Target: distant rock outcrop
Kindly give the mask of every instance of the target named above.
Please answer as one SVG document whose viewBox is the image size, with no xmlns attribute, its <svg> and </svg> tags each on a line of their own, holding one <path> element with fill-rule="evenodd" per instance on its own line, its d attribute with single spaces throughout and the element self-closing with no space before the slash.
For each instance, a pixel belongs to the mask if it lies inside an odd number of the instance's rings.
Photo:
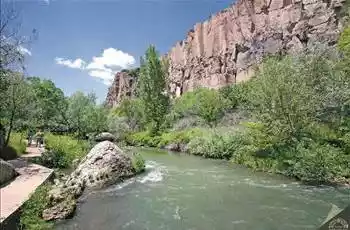
<svg viewBox="0 0 350 230">
<path fill-rule="evenodd" d="M 118 105 L 124 98 L 128 98 L 132 97 L 135 93 L 135 89 L 137 76 L 135 76 L 134 72 L 130 72 L 132 71 L 124 70 L 126 71 L 118 72 L 115 76 L 112 85 L 109 87 L 106 99 L 106 104 L 111 107 Z"/>
<path fill-rule="evenodd" d="M 215 15 L 205 22 L 196 24 L 193 29 L 189 31 L 186 39 L 176 44 L 167 55 L 170 61 L 170 91 L 178 96 L 197 87 L 217 88 L 249 79 L 252 74 L 252 66 L 260 61 L 264 55 L 268 54 L 297 52 L 310 43 L 319 42 L 334 45 L 339 35 L 339 21 L 338 14 L 345 0 L 331 0 L 327 1 L 319 0 L 239 0 L 235 4 Z"/>
</svg>

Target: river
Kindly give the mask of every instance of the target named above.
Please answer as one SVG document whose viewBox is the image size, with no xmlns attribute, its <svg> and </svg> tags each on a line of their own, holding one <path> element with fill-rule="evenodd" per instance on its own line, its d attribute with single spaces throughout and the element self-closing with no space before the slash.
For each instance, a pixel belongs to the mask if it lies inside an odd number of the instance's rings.
<svg viewBox="0 0 350 230">
<path fill-rule="evenodd" d="M 159 230 L 163 229 L 172 230 L 198 230 L 257 229 L 261 230 L 316 229 L 324 220 L 333 205 L 343 208 L 350 203 L 350 192 L 347 188 L 337 189 L 325 186 L 321 187 L 307 186 L 280 176 L 254 172 L 248 169 L 222 161 L 205 159 L 198 157 L 181 154 L 168 153 L 154 150 L 140 150 L 147 163 L 146 172 L 121 184 L 109 187 L 105 189 L 86 193 L 82 198 L 74 218 L 60 223 L 55 228 L 60 229 L 105 230 Z"/>
</svg>

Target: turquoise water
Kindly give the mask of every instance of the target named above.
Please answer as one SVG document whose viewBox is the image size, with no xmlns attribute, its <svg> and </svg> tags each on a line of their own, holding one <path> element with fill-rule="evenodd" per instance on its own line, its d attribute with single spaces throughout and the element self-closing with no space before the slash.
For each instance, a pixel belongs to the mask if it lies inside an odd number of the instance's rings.
<svg viewBox="0 0 350 230">
<path fill-rule="evenodd" d="M 165 229 L 170 230 L 189 230 L 264 229 L 268 230 L 295 229 L 316 229 L 324 220 L 333 205 L 343 208 L 350 203 L 350 189 L 337 189 L 330 187 L 320 187 L 306 186 L 294 181 L 279 176 L 254 172 L 248 169 L 222 161 L 209 160 L 183 154 L 175 154 L 152 150 L 139 150 L 147 162 L 147 169 L 145 173 L 123 183 L 98 191 L 91 191 L 83 196 L 74 218 L 58 224 L 56 229 L 109 230 L 115 229 L 136 230 L 144 229 L 155 230 Z"/>
</svg>

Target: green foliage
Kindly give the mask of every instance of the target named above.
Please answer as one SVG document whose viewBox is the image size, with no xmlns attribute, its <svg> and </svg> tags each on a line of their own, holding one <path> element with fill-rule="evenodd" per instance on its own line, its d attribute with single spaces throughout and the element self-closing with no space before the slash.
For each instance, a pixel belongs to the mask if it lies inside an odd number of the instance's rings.
<svg viewBox="0 0 350 230">
<path fill-rule="evenodd" d="M 350 160 L 349 156 L 343 154 L 340 149 L 327 145 L 312 144 L 308 147 L 305 147 L 299 144 L 294 153 L 296 156 L 296 161 L 291 170 L 290 168 L 289 170 L 292 176 L 294 176 L 303 181 L 310 182 L 324 183 L 325 182 L 332 181 L 332 179 L 339 177 L 350 177 L 348 168 Z"/>
<path fill-rule="evenodd" d="M 338 46 L 339 50 L 343 52 L 346 56 L 350 56 L 350 26 L 346 28 L 345 28 L 340 37 L 338 42 Z"/>
<path fill-rule="evenodd" d="M 15 149 L 17 154 L 21 155 L 21 154 L 25 153 L 26 149 L 25 135 L 22 133 L 16 133 L 12 132 L 10 137 L 9 146 L 10 146 Z"/>
<path fill-rule="evenodd" d="M 88 151 L 88 144 L 86 141 L 80 140 L 75 139 L 69 136 L 64 136 L 48 134 L 45 137 L 46 143 L 46 147 L 45 145 L 47 151 L 43 154 L 42 159 L 42 163 L 48 167 L 53 168 L 67 168 L 71 166 L 74 159 L 80 159 L 86 155 Z"/>
<path fill-rule="evenodd" d="M 219 89 L 219 93 L 221 97 L 225 99 L 226 104 L 225 109 L 229 111 L 237 108 L 238 107 L 243 107 L 247 105 L 248 101 L 248 94 L 250 91 L 250 82 L 243 82 L 241 83 L 236 84 L 232 85 L 229 85 Z"/>
<path fill-rule="evenodd" d="M 112 113 L 108 115 L 107 123 L 109 132 L 113 134 L 119 142 L 120 141 L 124 141 L 128 134 L 129 135 L 130 134 L 132 130 L 129 125 L 127 121 L 127 118 L 123 117 L 120 117 Z"/>
<path fill-rule="evenodd" d="M 140 132 L 132 134 L 127 137 L 127 143 L 131 145 L 138 146 L 161 147 L 163 147 L 168 144 L 186 144 L 195 137 L 200 136 L 204 133 L 203 132 L 202 129 L 196 128 L 191 128 L 193 129 L 189 129 L 180 131 L 167 132 L 163 133 L 160 135 L 156 136 L 152 135 L 149 131 Z"/>
<path fill-rule="evenodd" d="M 239 137 L 228 133 L 213 132 L 213 133 L 201 136 L 191 139 L 187 147 L 189 153 L 196 155 L 202 156 L 207 158 L 222 159 L 230 159 L 236 148 L 239 142 Z"/>
<path fill-rule="evenodd" d="M 144 105 L 143 105 L 141 100 L 139 99 L 124 99 L 117 108 L 114 109 L 113 114 L 120 117 L 125 117 L 128 125 L 132 131 L 135 131 L 144 128 L 146 123 L 145 118 L 145 116 L 143 112 L 144 110 Z"/>
<path fill-rule="evenodd" d="M 70 129 L 76 131 L 79 138 L 84 138 L 88 133 L 97 134 L 106 130 L 107 128 L 107 112 L 105 108 L 96 105 L 96 95 L 92 94 L 85 95 L 84 93 L 78 91 L 68 98 L 68 102 L 67 117 L 69 124 Z"/>
<path fill-rule="evenodd" d="M 156 134 L 160 129 L 164 121 L 164 118 L 168 110 L 169 103 L 169 99 L 166 93 L 166 82 L 167 72 L 164 67 L 154 46 L 151 46 L 147 49 L 144 60 L 143 59 L 141 63 L 140 77 L 138 83 L 139 96 L 141 100 L 144 107 L 144 113 L 146 120 L 146 122 L 150 124 L 152 134 Z"/>
<path fill-rule="evenodd" d="M 33 230 L 45 230 L 52 229 L 53 227 L 53 223 L 50 223 L 45 221 L 41 218 L 43 210 L 44 210 L 48 207 L 49 203 L 49 198 L 48 193 L 51 188 L 51 186 L 47 184 L 48 185 L 43 185 L 37 188 L 37 190 L 32 194 L 30 199 L 26 202 L 22 208 L 22 212 L 20 218 L 20 229 Z"/>
<path fill-rule="evenodd" d="M 321 120 L 330 124 L 330 126 L 339 126 L 346 113 L 346 108 L 349 102 L 349 77 L 336 69 L 336 64 L 331 54 L 324 52 L 317 52 L 319 53 L 296 56 L 294 57 L 288 56 L 281 59 L 275 58 L 270 58 L 266 60 L 257 74 L 257 78 L 252 81 L 252 89 L 249 95 L 250 103 L 250 108 L 256 118 L 264 124 L 269 135 L 277 136 L 284 141 L 291 141 L 300 140 L 304 135 L 304 128 L 310 124 Z"/>
<path fill-rule="evenodd" d="M 145 161 L 142 156 L 143 155 L 136 153 L 138 154 L 133 154 L 132 157 L 132 162 L 133 168 L 134 168 L 136 173 L 140 173 L 144 171 L 145 169 Z"/>
<path fill-rule="evenodd" d="M 5 146 L 9 143 L 11 133 L 13 130 L 17 130 L 22 131 L 23 124 L 26 124 L 27 118 L 31 111 L 31 102 L 30 104 L 31 91 L 24 77 L 20 73 L 16 73 L 7 71 L 2 73 L 6 75 L 8 86 L 6 87 L 6 91 L 0 93 L 2 97 L 0 104 L 0 124 L 4 127 L 6 131 L 6 135 Z"/>
<path fill-rule="evenodd" d="M 223 116 L 225 108 L 227 107 L 228 101 L 224 99 L 224 98 L 217 90 L 203 88 L 199 88 L 192 92 L 187 92 L 180 97 L 176 99 L 173 107 L 173 111 L 176 115 L 177 118 L 181 118 L 189 116 L 197 116 L 204 120 L 208 125 L 216 125 L 220 118 Z"/>
<path fill-rule="evenodd" d="M 65 113 L 67 109 L 67 103 L 66 99 L 62 90 L 56 87 L 54 83 L 50 80 L 42 80 L 37 77 L 31 77 L 27 80 L 34 96 L 31 99 L 33 104 L 32 107 L 31 117 L 29 126 L 34 127 L 45 127 L 46 129 L 53 130 L 57 129 L 60 124 L 67 124 Z"/>
</svg>

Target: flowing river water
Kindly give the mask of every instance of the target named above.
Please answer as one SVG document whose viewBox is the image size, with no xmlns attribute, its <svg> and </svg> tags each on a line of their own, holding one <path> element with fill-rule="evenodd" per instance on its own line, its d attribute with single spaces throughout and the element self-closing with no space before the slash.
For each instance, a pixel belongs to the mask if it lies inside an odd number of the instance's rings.
<svg viewBox="0 0 350 230">
<path fill-rule="evenodd" d="M 146 172 L 121 184 L 114 185 L 102 190 L 89 192 L 83 196 L 73 219 L 59 223 L 55 228 L 60 229 L 105 230 L 166 230 L 193 230 L 264 229 L 268 230 L 301 229 L 317 229 L 327 216 L 332 207 L 345 208 L 350 202 L 350 190 L 345 188 L 338 189 L 324 186 L 320 187 L 307 186 L 280 176 L 254 172 L 248 169 L 222 161 L 210 160 L 188 155 L 170 153 L 154 150 L 139 150 L 146 160 Z"/>
</svg>

